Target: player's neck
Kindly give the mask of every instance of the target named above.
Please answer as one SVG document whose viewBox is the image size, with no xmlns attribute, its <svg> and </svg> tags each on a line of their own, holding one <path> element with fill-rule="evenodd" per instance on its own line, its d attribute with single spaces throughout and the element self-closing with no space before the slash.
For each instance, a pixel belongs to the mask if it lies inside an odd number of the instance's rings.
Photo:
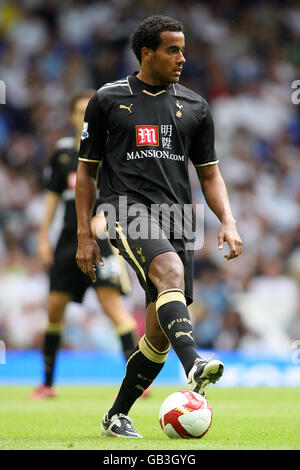
<svg viewBox="0 0 300 470">
<path fill-rule="evenodd" d="M 164 83 L 162 82 L 151 74 L 152 73 L 147 70 L 141 69 L 139 73 L 136 76 L 139 80 L 148 85 L 153 86 L 167 86 L 168 84 L 169 83 Z"/>
</svg>

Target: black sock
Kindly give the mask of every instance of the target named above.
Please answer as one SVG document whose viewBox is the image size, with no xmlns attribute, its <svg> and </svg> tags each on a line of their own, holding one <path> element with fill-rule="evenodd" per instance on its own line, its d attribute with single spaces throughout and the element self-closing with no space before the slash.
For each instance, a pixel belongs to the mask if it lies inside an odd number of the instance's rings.
<svg viewBox="0 0 300 470">
<path fill-rule="evenodd" d="M 136 341 L 136 336 L 134 331 L 130 332 L 119 336 L 122 346 L 123 355 L 124 355 L 126 361 L 128 360 L 133 351 L 136 346 L 137 340 Z"/>
<path fill-rule="evenodd" d="M 118 395 L 112 407 L 107 414 L 109 419 L 114 415 L 120 413 L 127 415 L 130 409 L 134 403 L 150 385 L 158 375 L 162 368 L 166 359 L 169 349 L 165 351 L 161 352 L 155 349 L 144 336 L 140 340 L 138 345 L 127 362 L 126 373 L 121 385 Z"/>
<path fill-rule="evenodd" d="M 126 361 L 126 363 L 129 358 L 137 344 L 137 338 L 135 330 L 135 323 L 132 318 L 132 320 L 124 322 L 120 324 L 115 327 L 116 332 L 120 338 L 123 355 L 124 355 Z"/>
<path fill-rule="evenodd" d="M 187 375 L 193 366 L 196 358 L 200 356 L 196 352 L 195 342 L 193 337 L 192 324 L 186 304 L 184 293 L 179 289 L 171 289 L 160 293 L 157 300 L 156 305 L 157 314 L 159 323 L 162 329 L 169 340 L 172 346 L 183 366 Z"/>
<path fill-rule="evenodd" d="M 43 351 L 44 357 L 45 377 L 44 384 L 48 386 L 52 386 L 53 381 L 53 377 L 57 352 L 59 347 L 61 336 L 61 323 L 59 326 L 49 325 L 46 331 L 44 341 L 44 346 Z"/>
</svg>

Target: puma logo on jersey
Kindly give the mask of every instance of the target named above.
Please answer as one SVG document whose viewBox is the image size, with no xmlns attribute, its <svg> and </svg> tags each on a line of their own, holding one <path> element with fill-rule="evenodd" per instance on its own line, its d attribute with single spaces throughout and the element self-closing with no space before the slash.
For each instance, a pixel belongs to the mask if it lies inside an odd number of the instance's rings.
<svg viewBox="0 0 300 470">
<path fill-rule="evenodd" d="M 122 104 L 120 104 L 119 108 L 121 109 L 125 109 L 129 111 L 129 113 L 132 113 L 131 108 L 133 105 L 134 104 L 130 104 L 129 107 L 126 106 Z"/>
<path fill-rule="evenodd" d="M 192 334 L 192 330 L 188 332 L 182 332 L 184 331 L 177 332 L 175 333 L 175 337 L 176 339 L 180 337 L 180 336 L 187 335 L 192 341 L 193 339 Z"/>
</svg>

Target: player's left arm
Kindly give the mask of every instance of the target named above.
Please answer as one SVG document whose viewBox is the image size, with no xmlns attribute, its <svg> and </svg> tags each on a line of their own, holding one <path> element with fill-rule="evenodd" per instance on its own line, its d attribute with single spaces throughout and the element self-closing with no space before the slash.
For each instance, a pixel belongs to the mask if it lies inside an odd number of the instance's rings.
<svg viewBox="0 0 300 470">
<path fill-rule="evenodd" d="M 210 208 L 219 219 L 222 224 L 218 234 L 218 249 L 221 250 L 224 246 L 224 242 L 227 242 L 230 250 L 229 254 L 224 256 L 228 260 L 235 258 L 241 254 L 242 250 L 242 241 L 237 229 L 237 223 L 233 216 L 229 200 L 226 186 L 217 163 L 208 165 L 198 166 L 196 169 L 203 193 L 207 203 Z"/>
<path fill-rule="evenodd" d="M 207 203 L 210 208 L 220 220 L 222 224 L 218 234 L 218 248 L 221 250 L 224 246 L 226 241 L 230 249 L 229 255 L 225 255 L 227 261 L 240 255 L 242 251 L 242 242 L 236 227 L 236 221 L 233 217 L 225 183 L 219 169 L 217 156 L 215 149 L 215 132 L 213 119 L 207 102 L 203 98 L 200 103 L 198 128 L 193 137 L 189 153 L 190 158 L 194 165 L 197 172 L 203 193 Z"/>
</svg>

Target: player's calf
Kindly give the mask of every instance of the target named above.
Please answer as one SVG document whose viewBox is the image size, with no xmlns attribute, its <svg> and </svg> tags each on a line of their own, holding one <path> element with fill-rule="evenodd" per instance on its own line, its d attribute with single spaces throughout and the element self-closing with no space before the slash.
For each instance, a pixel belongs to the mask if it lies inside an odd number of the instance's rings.
<svg viewBox="0 0 300 470">
<path fill-rule="evenodd" d="M 182 290 L 174 288 L 163 291 L 158 296 L 156 303 L 157 316 L 162 330 L 167 337 L 183 366 L 187 375 L 194 364 L 195 359 L 199 357 L 196 351 L 195 342 L 193 336 L 193 331 L 192 324 L 186 304 L 185 296 Z"/>
<path fill-rule="evenodd" d="M 167 357 L 169 349 L 163 351 L 159 351 L 154 347 L 150 343 L 144 335 L 140 340 L 138 345 L 128 360 L 126 368 L 126 373 L 115 401 L 112 407 L 107 414 L 109 420 L 115 415 L 121 414 L 127 416 L 134 402 L 139 398 L 155 379 L 161 370 Z"/>
</svg>

